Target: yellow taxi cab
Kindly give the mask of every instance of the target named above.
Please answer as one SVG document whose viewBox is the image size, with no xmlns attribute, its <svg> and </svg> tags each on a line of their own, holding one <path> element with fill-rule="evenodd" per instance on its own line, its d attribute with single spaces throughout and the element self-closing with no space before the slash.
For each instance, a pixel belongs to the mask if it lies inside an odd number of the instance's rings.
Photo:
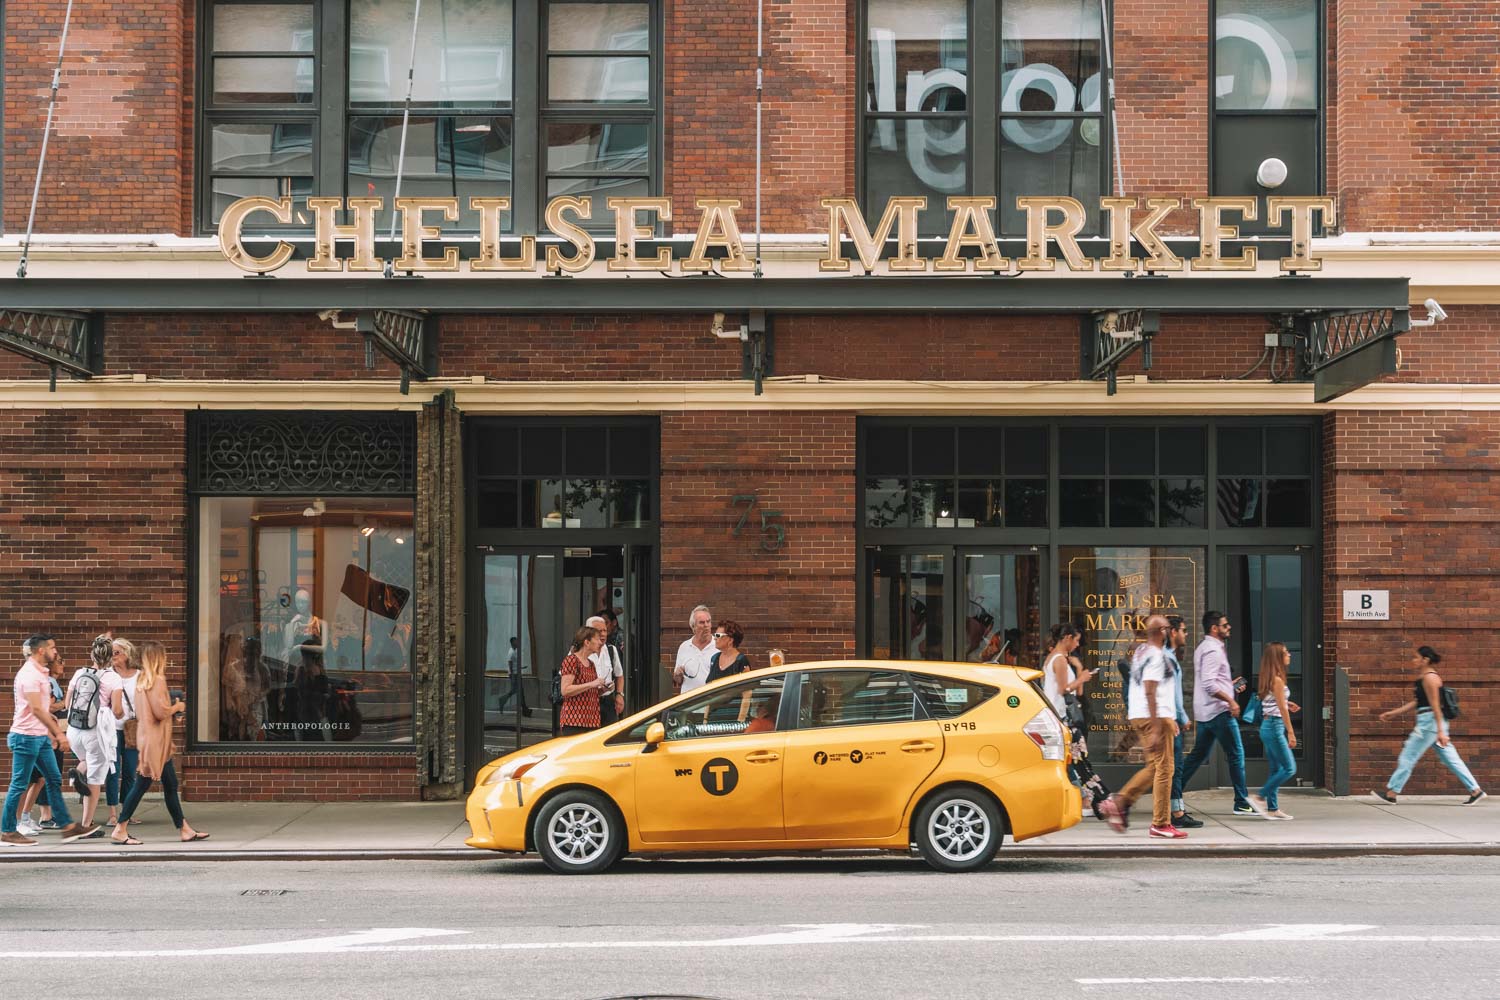
<svg viewBox="0 0 1500 1000">
<path fill-rule="evenodd" d="M 591 732 L 558 738 L 493 761 L 481 770 L 466 806 L 470 847 L 507 852 L 536 851 L 556 873 L 599 873 L 628 853 L 784 852 L 829 849 L 914 850 L 936 870 L 972 871 L 990 863 L 1008 832 L 1017 842 L 1063 829 L 1080 821 L 1080 794 L 1067 778 L 1067 730 L 1035 684 L 1039 671 L 1007 666 L 885 661 L 839 661 L 758 670 L 685 693 L 634 716 Z"/>
</svg>

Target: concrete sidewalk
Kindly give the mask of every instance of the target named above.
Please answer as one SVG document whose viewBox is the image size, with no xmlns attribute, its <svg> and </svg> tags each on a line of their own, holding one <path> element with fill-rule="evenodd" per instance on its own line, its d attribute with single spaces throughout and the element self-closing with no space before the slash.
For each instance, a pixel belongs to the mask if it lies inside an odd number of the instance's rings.
<svg viewBox="0 0 1500 1000">
<path fill-rule="evenodd" d="M 1500 800 L 1465 807 L 1460 796 L 1409 796 L 1393 807 L 1370 796 L 1334 798 L 1319 790 L 1282 791 L 1282 808 L 1296 817 L 1291 823 L 1233 816 L 1229 790 L 1188 793 L 1188 809 L 1207 823 L 1183 842 L 1148 839 L 1149 797 L 1136 806 L 1133 829 L 1121 836 L 1091 817 L 1067 831 L 1016 845 L 1007 842 L 1000 856 L 1120 856 L 1171 852 L 1201 855 L 1345 855 L 1371 853 L 1420 853 L 1500 854 Z M 208 841 L 182 845 L 160 801 L 147 800 L 131 833 L 146 843 L 139 847 L 119 847 L 104 839 L 62 845 L 55 833 L 42 834 L 36 847 L 0 847 L 0 862 L 90 860 L 385 858 L 476 859 L 496 856 L 464 847 L 467 830 L 460 803 L 184 803 L 191 825 L 212 835 Z"/>
</svg>

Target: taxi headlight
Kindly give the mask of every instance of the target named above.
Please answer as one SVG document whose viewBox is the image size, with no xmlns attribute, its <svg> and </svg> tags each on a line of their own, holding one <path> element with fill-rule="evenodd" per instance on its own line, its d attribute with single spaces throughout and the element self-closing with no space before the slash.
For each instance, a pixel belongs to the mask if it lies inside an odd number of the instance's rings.
<svg viewBox="0 0 1500 1000">
<path fill-rule="evenodd" d="M 490 785 L 507 780 L 518 779 L 535 766 L 545 760 L 545 755 L 529 755 L 512 759 L 490 773 L 483 784 Z"/>
</svg>

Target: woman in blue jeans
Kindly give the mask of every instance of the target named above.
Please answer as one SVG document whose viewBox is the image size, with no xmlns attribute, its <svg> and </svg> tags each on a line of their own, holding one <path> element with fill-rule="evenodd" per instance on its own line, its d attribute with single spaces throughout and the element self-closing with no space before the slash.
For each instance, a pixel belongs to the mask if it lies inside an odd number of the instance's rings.
<svg viewBox="0 0 1500 1000">
<path fill-rule="evenodd" d="M 1416 707 L 1416 725 L 1402 749 L 1396 769 L 1384 790 L 1372 790 L 1372 794 L 1386 802 L 1394 804 L 1417 763 L 1429 747 L 1436 745 L 1439 758 L 1462 783 L 1468 794 L 1464 804 L 1471 805 L 1487 797 L 1451 743 L 1446 720 L 1441 709 L 1442 678 L 1433 668 L 1443 659 L 1431 646 L 1418 647 L 1412 661 L 1416 673 L 1412 699 L 1397 708 L 1381 713 L 1380 718 L 1387 721 Z"/>
<path fill-rule="evenodd" d="M 1293 816 L 1279 809 L 1278 789 L 1295 775 L 1296 767 L 1292 750 L 1298 745 L 1290 715 L 1301 708 L 1289 699 L 1288 671 L 1292 656 L 1286 646 L 1278 641 L 1266 644 L 1259 667 L 1259 695 L 1262 708 L 1262 719 L 1259 732 L 1269 767 L 1268 777 L 1258 794 L 1250 794 L 1249 801 L 1256 811 L 1272 820 L 1292 820 Z"/>
</svg>

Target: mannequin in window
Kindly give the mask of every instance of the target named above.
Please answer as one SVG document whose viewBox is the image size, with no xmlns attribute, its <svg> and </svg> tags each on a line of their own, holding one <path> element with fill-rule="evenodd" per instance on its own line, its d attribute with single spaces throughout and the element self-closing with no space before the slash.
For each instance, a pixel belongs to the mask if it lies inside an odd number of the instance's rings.
<svg viewBox="0 0 1500 1000">
<path fill-rule="evenodd" d="M 300 588 L 294 596 L 296 613 L 285 628 L 287 665 L 293 669 L 293 685 L 296 701 L 294 720 L 296 724 L 296 738 L 300 741 L 330 741 L 331 734 L 326 724 L 329 682 L 324 663 L 325 622 L 313 614 L 310 593 Z"/>
</svg>

